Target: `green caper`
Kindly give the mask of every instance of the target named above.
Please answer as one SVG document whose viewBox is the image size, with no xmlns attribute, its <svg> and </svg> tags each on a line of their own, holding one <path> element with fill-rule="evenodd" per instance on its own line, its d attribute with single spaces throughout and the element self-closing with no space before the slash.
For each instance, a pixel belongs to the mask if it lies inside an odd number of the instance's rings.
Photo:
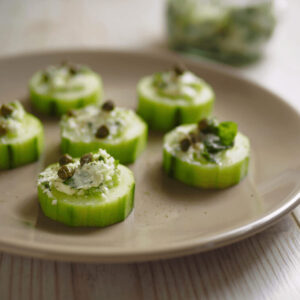
<svg viewBox="0 0 300 300">
<path fill-rule="evenodd" d="M 72 110 L 68 110 L 67 112 L 67 116 L 70 117 L 74 117 L 75 115 L 75 111 L 71 109 Z"/>
<path fill-rule="evenodd" d="M 108 136 L 109 134 L 109 130 L 106 125 L 103 125 L 99 127 L 96 133 L 96 137 L 99 138 L 104 138 Z"/>
<path fill-rule="evenodd" d="M 177 64 L 179 65 L 175 65 L 173 68 L 173 70 L 176 76 L 180 76 L 184 74 L 185 70 L 184 66 Z"/>
<path fill-rule="evenodd" d="M 46 71 L 42 73 L 42 81 L 47 82 L 50 80 L 50 76 L 48 72 Z"/>
<path fill-rule="evenodd" d="M 206 128 L 207 128 L 209 124 L 208 125 L 208 120 L 206 119 L 204 119 L 198 122 L 198 130 L 201 131 Z"/>
<path fill-rule="evenodd" d="M 9 105 L 3 104 L 0 109 L 0 114 L 5 117 L 6 117 L 12 114 L 13 112 L 13 107 L 12 109 Z"/>
<path fill-rule="evenodd" d="M 73 161 L 72 157 L 68 154 L 64 154 L 59 160 L 59 164 L 62 166 L 73 162 Z"/>
<path fill-rule="evenodd" d="M 190 139 L 186 138 L 185 138 L 181 140 L 180 143 L 180 147 L 182 151 L 186 152 L 189 148 L 191 146 L 191 142 Z"/>
<path fill-rule="evenodd" d="M 69 72 L 71 75 L 75 75 L 79 72 L 79 68 L 77 66 L 73 65 L 72 65 L 70 66 L 69 67 Z"/>
<path fill-rule="evenodd" d="M 74 175 L 75 170 L 74 169 L 67 166 L 68 165 L 63 165 L 65 166 L 60 167 L 57 173 L 60 179 L 61 178 L 62 180 L 66 180 L 70 178 Z"/>
<path fill-rule="evenodd" d="M 87 163 L 92 162 L 94 159 L 92 153 L 86 153 L 88 154 L 84 154 L 81 158 L 80 161 L 80 165 L 82 166 Z"/>
<path fill-rule="evenodd" d="M 107 111 L 112 111 L 114 109 L 115 105 L 113 101 L 111 100 L 107 100 L 107 101 L 103 103 L 102 108 L 102 110 Z"/>
</svg>

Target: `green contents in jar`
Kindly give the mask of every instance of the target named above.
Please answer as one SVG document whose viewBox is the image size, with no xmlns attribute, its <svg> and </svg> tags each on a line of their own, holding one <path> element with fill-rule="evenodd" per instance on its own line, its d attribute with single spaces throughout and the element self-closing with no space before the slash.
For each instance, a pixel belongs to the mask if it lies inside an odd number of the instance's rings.
<svg viewBox="0 0 300 300">
<path fill-rule="evenodd" d="M 188 101 L 192 101 L 199 93 L 201 90 L 203 85 L 203 81 L 198 77 L 192 73 L 184 70 L 177 66 L 175 66 L 173 70 L 168 72 L 158 72 L 153 75 L 153 86 L 156 90 L 159 96 L 166 97 L 170 99 L 184 99 Z"/>
<path fill-rule="evenodd" d="M 185 1 L 169 0 L 168 11 L 168 25 L 169 43 L 170 47 L 180 51 L 184 51 L 202 55 L 232 64 L 239 64 L 248 62 L 258 58 L 261 54 L 263 46 L 271 36 L 274 30 L 276 22 L 273 9 L 273 1 L 268 0 L 236 2 L 238 1 L 218 1 L 189 0 Z"/>
</svg>

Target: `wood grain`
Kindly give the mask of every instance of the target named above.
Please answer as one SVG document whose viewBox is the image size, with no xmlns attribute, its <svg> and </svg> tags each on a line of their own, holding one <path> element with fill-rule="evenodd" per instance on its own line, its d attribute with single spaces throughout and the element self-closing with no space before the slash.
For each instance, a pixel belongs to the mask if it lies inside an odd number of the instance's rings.
<svg viewBox="0 0 300 300">
<path fill-rule="evenodd" d="M 87 300 L 94 299 L 175 299 L 299 299 L 300 295 L 300 232 L 291 216 L 287 216 L 274 226 L 263 232 L 246 240 L 224 248 L 201 254 L 176 259 L 137 264 L 119 264 L 113 265 L 61 263 L 19 257 L 1 253 L 0 260 L 0 291 L 1 299 L 9 299 L 13 300 L 24 299 L 42 300 L 47 299 L 83 299 Z"/>
<path fill-rule="evenodd" d="M 237 244 L 207 253 L 176 259 L 142 264 L 118 265 L 74 264 L 43 261 L 4 254 L 0 254 L 0 299 L 26 299 L 30 300 L 61 299 L 183 299 L 300 299 L 300 236 L 299 232 L 300 216 L 300 207 L 294 211 L 294 217 L 286 216 L 280 222 L 264 232 Z M 149 1 L 133 0 L 124 1 L 118 0 L 111 1 L 95 0 L 86 1 L 76 0 L 71 1 L 4 0 L 0 2 L 0 55 L 19 53 L 26 51 L 76 47 L 137 48 L 149 48 L 155 51 L 162 51 L 164 16 L 163 11 L 164 1 L 158 0 Z M 300 4 L 299 0 L 289 0 L 290 10 L 288 10 L 267 50 L 267 57 L 257 65 L 243 68 L 240 73 L 274 90 L 289 100 L 296 108 L 300 109 L 298 97 L 299 93 L 300 65 L 295 63 L 299 59 L 300 45 L 299 35 L 294 35 L 294 29 L 299 27 L 298 15 Z"/>
</svg>

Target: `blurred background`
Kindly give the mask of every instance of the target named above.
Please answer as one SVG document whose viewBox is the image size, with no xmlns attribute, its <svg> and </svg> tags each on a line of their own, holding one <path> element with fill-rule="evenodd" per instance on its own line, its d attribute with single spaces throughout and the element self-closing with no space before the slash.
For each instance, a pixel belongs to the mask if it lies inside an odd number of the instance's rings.
<svg viewBox="0 0 300 300">
<path fill-rule="evenodd" d="M 226 53 L 233 46 L 243 53 L 248 49 L 259 49 L 258 53 L 263 55 L 261 59 L 255 60 L 248 64 L 239 65 L 238 70 L 243 74 L 278 92 L 295 105 L 298 101 L 298 83 L 300 79 L 300 64 L 299 60 L 300 46 L 300 36 L 298 32 L 300 25 L 300 0 L 185 0 L 125 0 L 54 0 L 50 1 L 42 0 L 0 0 L 0 55 L 6 55 L 34 51 L 71 48 L 142 49 L 149 52 L 169 52 L 168 44 L 177 50 L 203 54 L 193 50 L 205 50 L 205 57 L 211 57 L 219 59 L 220 54 Z M 273 22 L 268 9 L 258 7 L 275 1 L 275 10 L 276 23 Z M 258 47 L 256 41 L 257 37 L 262 41 Z M 250 9 L 245 10 L 245 4 L 249 6 L 250 2 Z M 239 52 L 235 51 L 234 58 Z M 169 31 L 169 44 L 167 37 Z"/>
</svg>

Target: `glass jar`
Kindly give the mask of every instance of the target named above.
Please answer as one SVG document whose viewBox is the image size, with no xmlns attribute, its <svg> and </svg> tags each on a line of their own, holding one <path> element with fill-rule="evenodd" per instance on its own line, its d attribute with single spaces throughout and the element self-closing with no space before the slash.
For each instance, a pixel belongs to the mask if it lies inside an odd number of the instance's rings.
<svg viewBox="0 0 300 300">
<path fill-rule="evenodd" d="M 276 20 L 274 10 L 274 1 L 270 0 L 168 0 L 167 14 L 168 40 L 169 46 L 173 49 L 190 53 L 202 55 L 231 64 L 241 64 L 250 62 L 260 57 L 264 46 L 271 36 L 275 28 Z"/>
</svg>

